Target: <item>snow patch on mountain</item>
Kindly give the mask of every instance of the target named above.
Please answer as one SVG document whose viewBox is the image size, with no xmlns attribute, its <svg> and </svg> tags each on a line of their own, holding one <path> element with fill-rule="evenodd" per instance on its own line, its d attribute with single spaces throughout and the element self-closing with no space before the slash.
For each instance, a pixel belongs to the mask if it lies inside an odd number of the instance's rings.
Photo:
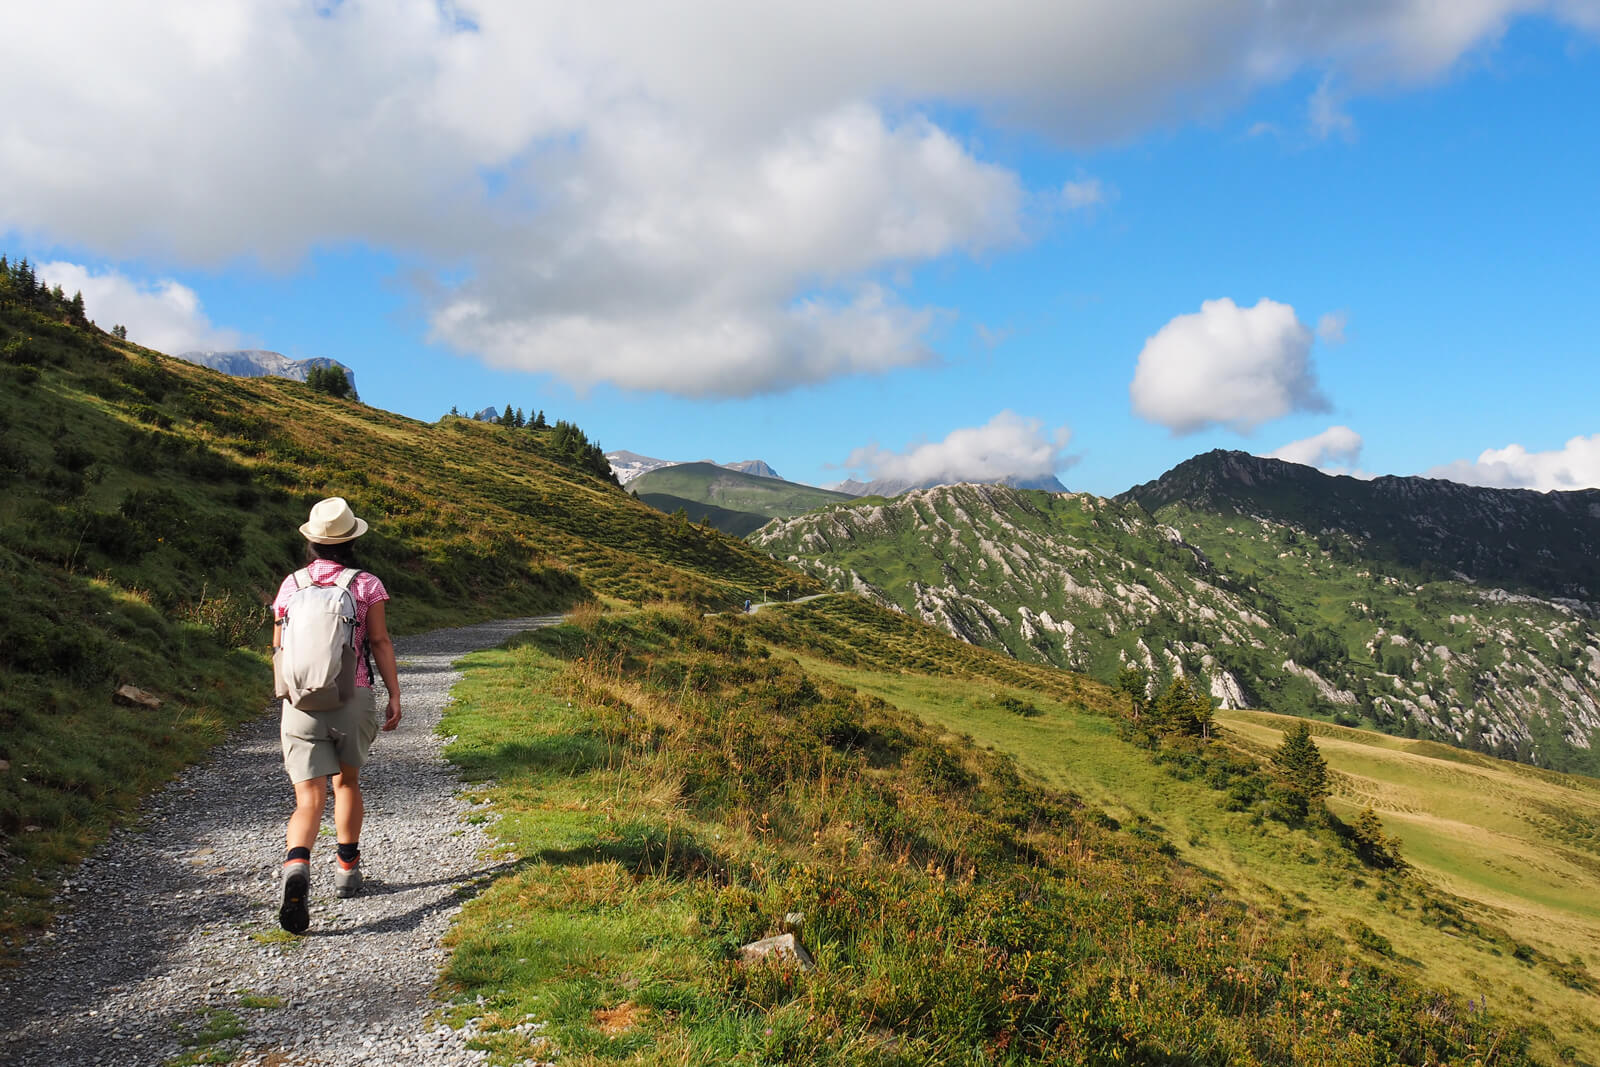
<svg viewBox="0 0 1600 1067">
<path fill-rule="evenodd" d="M 686 461 L 665 460 L 636 453 L 626 450 L 618 450 L 605 454 L 620 485 L 625 486 L 637 477 L 663 468 L 680 465 Z M 782 480 L 780 475 L 765 461 L 758 459 L 716 464 L 722 468 L 760 477 Z"/>
</svg>

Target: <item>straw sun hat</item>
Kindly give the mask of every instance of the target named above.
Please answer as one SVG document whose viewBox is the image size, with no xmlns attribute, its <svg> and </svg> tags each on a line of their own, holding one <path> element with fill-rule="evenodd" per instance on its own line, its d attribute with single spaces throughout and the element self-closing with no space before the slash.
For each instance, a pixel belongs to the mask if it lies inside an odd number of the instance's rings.
<svg viewBox="0 0 1600 1067">
<path fill-rule="evenodd" d="M 368 530 L 368 523 L 354 515 L 347 501 L 341 497 L 332 497 L 320 501 L 312 507 L 308 522 L 299 527 L 301 534 L 310 542 L 327 545 L 345 543 L 361 536 Z"/>
</svg>

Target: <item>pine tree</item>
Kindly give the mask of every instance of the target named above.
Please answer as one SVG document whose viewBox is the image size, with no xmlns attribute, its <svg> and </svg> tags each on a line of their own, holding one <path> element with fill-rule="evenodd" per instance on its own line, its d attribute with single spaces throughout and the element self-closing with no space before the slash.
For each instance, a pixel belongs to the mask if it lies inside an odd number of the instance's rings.
<svg viewBox="0 0 1600 1067">
<path fill-rule="evenodd" d="M 516 428 L 523 428 L 526 424 L 524 414 L 522 409 L 519 407 L 515 410 L 512 425 Z"/>
<path fill-rule="evenodd" d="M 1329 792 L 1326 763 L 1312 737 L 1308 724 L 1302 719 L 1287 731 L 1281 744 L 1273 756 L 1273 762 L 1289 787 L 1302 795 L 1310 803 L 1319 803 L 1326 798 Z"/>
<path fill-rule="evenodd" d="M 533 423 L 533 428 L 542 430 L 548 428 L 544 411 L 541 408 L 537 413 Z"/>
<path fill-rule="evenodd" d="M 500 423 L 506 426 L 510 426 L 514 425 L 514 411 L 512 405 L 508 403 L 505 407 L 500 419 Z"/>
<path fill-rule="evenodd" d="M 1283 741 L 1271 757 L 1279 779 L 1278 794 L 1292 821 L 1303 821 L 1313 810 L 1320 810 L 1329 792 L 1326 763 L 1312 738 L 1308 723 L 1302 720 L 1285 733 Z"/>
<path fill-rule="evenodd" d="M 335 366 L 318 366 L 311 369 L 307 375 L 307 384 L 315 390 L 339 398 L 346 398 L 350 395 L 351 389 L 347 376 L 342 368 Z"/>
<path fill-rule="evenodd" d="M 69 313 L 74 324 L 82 326 L 87 323 L 85 303 L 81 290 L 74 293 L 69 305 Z"/>
<path fill-rule="evenodd" d="M 1398 838 L 1387 835 L 1383 832 L 1381 820 L 1371 808 L 1367 807 L 1358 816 L 1351 830 L 1351 842 L 1362 859 L 1372 866 L 1382 868 L 1393 868 L 1406 866 L 1399 853 L 1401 843 Z"/>
<path fill-rule="evenodd" d="M 1159 695 L 1150 710 L 1154 725 L 1164 732 L 1192 735 L 1208 738 L 1214 710 L 1213 701 L 1209 694 L 1201 691 L 1186 676 L 1173 679 L 1166 690 Z"/>
<path fill-rule="evenodd" d="M 1138 667 L 1131 665 L 1123 668 L 1117 679 L 1116 689 L 1130 697 L 1130 715 L 1133 722 L 1139 723 L 1148 706 L 1148 684 L 1145 672 Z"/>
</svg>

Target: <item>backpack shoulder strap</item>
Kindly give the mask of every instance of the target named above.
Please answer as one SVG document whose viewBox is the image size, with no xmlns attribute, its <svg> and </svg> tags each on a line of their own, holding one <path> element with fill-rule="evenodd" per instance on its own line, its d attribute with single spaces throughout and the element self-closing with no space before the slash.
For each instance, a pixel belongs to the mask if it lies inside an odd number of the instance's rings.
<svg viewBox="0 0 1600 1067">
<path fill-rule="evenodd" d="M 348 591 L 349 588 L 354 579 L 361 573 L 358 569 L 352 568 L 344 568 L 335 579 L 334 584 L 340 588 Z"/>
<path fill-rule="evenodd" d="M 295 583 L 297 590 L 305 588 L 310 585 L 315 584 L 310 573 L 309 568 L 303 568 L 294 572 L 291 576 Z"/>
</svg>

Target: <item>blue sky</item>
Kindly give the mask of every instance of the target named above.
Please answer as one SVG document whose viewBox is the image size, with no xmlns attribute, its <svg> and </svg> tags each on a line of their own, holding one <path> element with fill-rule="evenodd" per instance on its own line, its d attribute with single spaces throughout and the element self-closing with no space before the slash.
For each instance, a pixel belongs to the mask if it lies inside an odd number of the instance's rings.
<svg viewBox="0 0 1600 1067">
<path fill-rule="evenodd" d="M 762 458 L 795 481 L 1055 472 L 1069 488 L 1115 494 L 1209 448 L 1241 448 L 1364 475 L 1421 473 L 1536 489 L 1600 486 L 1600 109 L 1600 5 L 1591 2 L 1369 3 L 999 4 L 977 22 L 969 4 L 654 5 L 585 15 L 593 6 L 348 2 L 322 11 L 285 0 L 220 0 L 137 18 L 118 4 L 66 3 L 0 15 L 0 48 L 15 98 L 0 133 L 0 244 L 85 292 L 91 316 L 159 349 L 258 347 L 352 365 L 366 402 L 422 419 L 507 402 L 575 421 L 605 445 L 674 460 Z"/>
</svg>

